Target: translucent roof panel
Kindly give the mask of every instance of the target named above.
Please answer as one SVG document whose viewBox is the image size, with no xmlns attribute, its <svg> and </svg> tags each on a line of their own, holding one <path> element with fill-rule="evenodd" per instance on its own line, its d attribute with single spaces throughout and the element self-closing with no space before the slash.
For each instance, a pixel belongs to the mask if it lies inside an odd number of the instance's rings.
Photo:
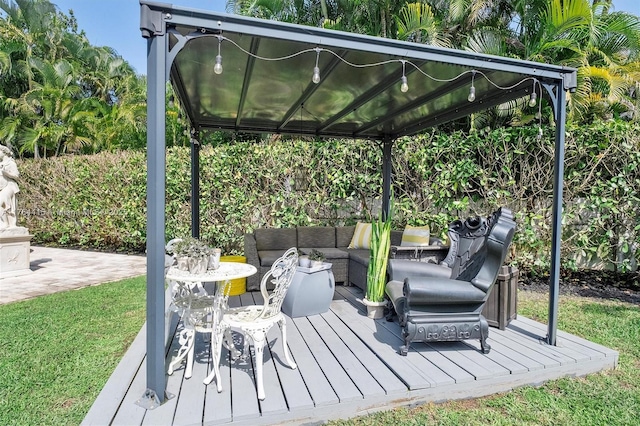
<svg viewBox="0 0 640 426">
<path fill-rule="evenodd" d="M 169 5 L 142 1 L 142 7 L 162 11 L 162 22 L 157 22 L 169 35 L 169 55 L 167 65 L 171 81 L 194 126 L 200 129 L 215 129 L 250 132 L 265 132 L 378 139 L 414 134 L 436 125 L 530 94 L 536 81 L 538 97 L 541 91 L 540 83 L 562 84 L 567 91 L 575 88 L 575 70 L 567 68 L 387 39 L 177 7 Z M 213 72 L 218 55 L 223 69 L 221 74 Z M 468 98 L 472 83 L 477 95 L 471 103 Z M 316 65 L 321 79 L 315 84 L 312 78 Z M 404 75 L 409 90 L 400 90 Z M 146 16 L 141 15 L 141 29 Z"/>
</svg>

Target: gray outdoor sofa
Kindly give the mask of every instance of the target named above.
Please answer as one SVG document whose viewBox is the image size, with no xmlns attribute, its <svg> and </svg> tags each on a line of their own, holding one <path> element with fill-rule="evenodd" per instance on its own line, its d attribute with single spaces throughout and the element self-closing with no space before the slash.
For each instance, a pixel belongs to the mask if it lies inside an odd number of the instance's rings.
<svg viewBox="0 0 640 426">
<path fill-rule="evenodd" d="M 260 228 L 251 233 L 245 234 L 244 241 L 245 255 L 248 263 L 254 265 L 259 273 L 247 278 L 247 290 L 257 290 L 262 276 L 268 271 L 275 260 L 291 247 L 296 247 L 305 254 L 313 249 L 317 249 L 325 254 L 327 262 L 332 264 L 332 269 L 336 282 L 348 285 L 354 285 L 366 290 L 367 272 L 369 261 L 369 249 L 352 249 L 348 248 L 355 230 L 355 226 L 342 226 L 336 227 L 312 226 L 310 227 L 282 228 Z M 391 257 L 402 254 L 425 256 L 432 256 L 434 262 L 442 260 L 446 254 L 448 247 L 443 247 L 441 241 L 436 238 L 430 239 L 430 246 L 422 247 L 400 247 L 403 231 L 391 231 Z"/>
</svg>

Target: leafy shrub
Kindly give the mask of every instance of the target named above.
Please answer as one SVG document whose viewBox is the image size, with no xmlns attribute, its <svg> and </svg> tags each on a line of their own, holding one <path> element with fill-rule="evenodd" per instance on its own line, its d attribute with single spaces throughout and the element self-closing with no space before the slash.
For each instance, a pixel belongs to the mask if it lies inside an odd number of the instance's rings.
<svg viewBox="0 0 640 426">
<path fill-rule="evenodd" d="M 203 148 L 200 154 L 200 186 L 201 238 L 228 254 L 242 253 L 243 234 L 260 227 L 281 227 L 311 225 L 347 225 L 377 217 L 380 210 L 382 186 L 382 151 L 376 142 L 359 140 L 295 140 L 276 137 L 260 142 L 240 142 Z M 434 235 L 445 236 L 448 223 L 459 216 L 486 215 L 499 206 L 509 206 L 517 215 L 518 227 L 513 246 L 512 261 L 524 268 L 549 265 L 554 146 L 552 129 L 545 129 L 543 139 L 537 139 L 537 128 L 524 127 L 444 134 L 435 132 L 396 141 L 393 152 L 394 211 L 393 228 L 400 229 L 406 225 L 429 225 Z M 146 248 L 146 153 L 129 151 L 88 156 L 70 156 L 39 160 L 20 160 L 19 222 L 34 234 L 34 243 L 141 252 Z M 589 265 L 598 267 L 612 265 L 621 270 L 635 269 L 635 254 L 640 243 L 640 128 L 639 124 L 594 122 L 591 126 L 568 128 L 566 138 L 564 199 L 563 260 L 565 266 Z M 167 150 L 166 209 L 166 238 L 190 234 L 190 148 L 174 147 Z"/>
</svg>

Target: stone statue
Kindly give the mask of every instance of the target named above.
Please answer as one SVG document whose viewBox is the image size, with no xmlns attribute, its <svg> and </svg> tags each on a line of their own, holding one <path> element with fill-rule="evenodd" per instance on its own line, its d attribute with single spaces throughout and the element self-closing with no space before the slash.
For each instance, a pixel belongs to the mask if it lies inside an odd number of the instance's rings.
<svg viewBox="0 0 640 426">
<path fill-rule="evenodd" d="M 17 220 L 16 193 L 20 191 L 16 181 L 19 175 L 19 172 L 11 150 L 4 145 L 0 145 L 0 230 L 17 227 Z"/>
</svg>

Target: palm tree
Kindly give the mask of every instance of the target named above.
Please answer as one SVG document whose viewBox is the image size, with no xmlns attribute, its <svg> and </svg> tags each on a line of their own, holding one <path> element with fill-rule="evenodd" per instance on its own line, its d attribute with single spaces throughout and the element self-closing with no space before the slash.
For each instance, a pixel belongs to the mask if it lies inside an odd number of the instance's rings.
<svg viewBox="0 0 640 426">
<path fill-rule="evenodd" d="M 18 147 L 20 153 L 29 152 L 46 157 L 50 153 L 57 155 L 70 149 L 76 150 L 88 141 L 87 137 L 82 135 L 78 130 L 92 113 L 82 105 L 84 101 L 79 97 L 80 87 L 74 84 L 75 76 L 73 68 L 68 61 L 62 60 L 52 64 L 38 58 L 30 58 L 30 65 L 32 69 L 37 69 L 42 83 L 33 82 L 32 89 L 25 92 L 19 98 L 10 100 L 16 114 L 6 119 L 7 123 L 12 130 L 10 135 L 4 135 Z"/>
<path fill-rule="evenodd" d="M 444 47 L 451 47 L 449 35 L 442 31 L 442 26 L 438 21 L 430 5 L 423 3 L 406 3 L 396 17 L 396 24 L 398 29 L 397 34 L 397 39 Z"/>
<path fill-rule="evenodd" d="M 0 21 L 0 46 L 3 50 L 5 75 L 2 92 L 17 96 L 27 90 L 33 89 L 34 85 L 32 68 L 29 64 L 33 56 L 41 56 L 41 47 L 54 44 L 45 42 L 49 36 L 48 28 L 51 24 L 51 17 L 55 12 L 55 7 L 47 1 L 35 0 L 0 0 L 0 7 L 5 16 Z M 2 106 L 6 108 L 11 102 L 6 99 L 2 99 Z M 3 133 L 12 133 L 4 129 Z"/>
<path fill-rule="evenodd" d="M 22 155 L 45 156 L 62 154 L 66 152 L 92 152 L 124 145 L 140 147 L 141 134 L 144 136 L 145 108 L 145 80 L 136 75 L 132 67 L 110 48 L 91 46 L 84 33 L 78 33 L 75 19 L 72 12 L 67 16 L 56 11 L 56 7 L 46 0 L 0 0 L 0 8 L 5 12 L 0 18 L 0 69 L 2 75 L 0 90 L 0 135 Z"/>
<path fill-rule="evenodd" d="M 465 48 L 477 52 L 518 57 L 529 60 L 570 66 L 578 69 L 578 90 L 569 96 L 570 118 L 580 121 L 585 119 L 597 110 L 596 106 L 608 105 L 603 109 L 610 112 L 610 107 L 625 101 L 626 95 L 635 82 L 628 71 L 637 60 L 640 48 L 640 22 L 637 17 L 624 12 L 610 12 L 611 1 L 587 0 L 527 0 L 515 3 L 511 11 L 506 7 L 498 7 L 497 18 L 488 21 L 498 23 L 474 30 L 469 34 Z M 492 7 L 493 1 L 485 1 L 485 9 Z M 505 27 L 501 23 L 506 22 L 507 16 L 511 16 L 511 22 Z M 502 108 L 508 113 L 514 113 L 514 108 Z"/>
</svg>

